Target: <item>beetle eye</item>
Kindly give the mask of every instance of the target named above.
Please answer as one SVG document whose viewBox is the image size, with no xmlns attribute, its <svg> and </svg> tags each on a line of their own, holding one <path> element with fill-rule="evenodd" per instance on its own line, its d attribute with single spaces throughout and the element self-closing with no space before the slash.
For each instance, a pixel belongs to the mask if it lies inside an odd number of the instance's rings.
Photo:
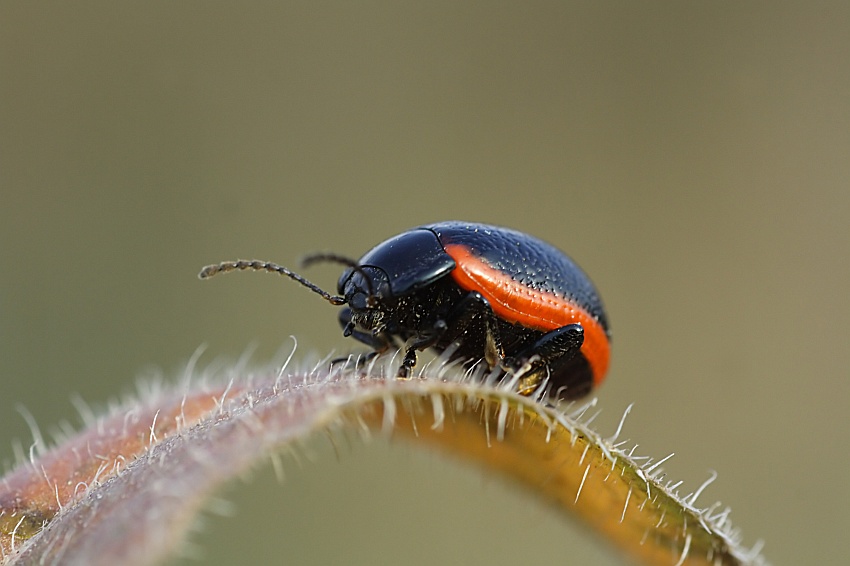
<svg viewBox="0 0 850 566">
<path fill-rule="evenodd" d="M 374 308 L 373 304 L 375 300 L 373 296 L 369 295 L 361 290 L 359 290 L 347 297 L 347 302 L 352 309 L 358 311 L 362 311 L 368 308 Z"/>
<path fill-rule="evenodd" d="M 369 309 L 370 310 L 379 308 L 381 304 L 379 296 L 371 295 L 364 292 L 355 292 L 348 300 L 348 304 L 352 309 L 361 311 Z"/>
</svg>

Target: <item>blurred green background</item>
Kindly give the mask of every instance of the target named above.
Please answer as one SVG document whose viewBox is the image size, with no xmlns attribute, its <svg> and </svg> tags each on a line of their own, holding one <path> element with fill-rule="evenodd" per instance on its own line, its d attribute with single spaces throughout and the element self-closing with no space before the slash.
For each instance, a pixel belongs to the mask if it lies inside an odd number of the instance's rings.
<svg viewBox="0 0 850 566">
<path fill-rule="evenodd" d="M 614 333 L 613 365 L 600 397 L 599 429 L 611 433 L 628 403 L 636 403 L 624 431 L 648 455 L 678 454 L 664 467 L 692 491 L 715 469 L 720 476 L 699 501 L 728 503 L 748 545 L 763 537 L 767 556 L 778 564 L 839 563 L 850 527 L 848 470 L 850 215 L 850 5 L 845 3 L 297 2 L 181 2 L 37 4 L 0 4 L 0 461 L 11 466 L 15 438 L 28 448 L 31 436 L 16 407 L 24 405 L 48 431 L 61 421 L 80 422 L 70 399 L 75 394 L 97 406 L 132 391 L 139 375 L 176 376 L 199 344 L 209 345 L 201 363 L 240 356 L 253 343 L 259 365 L 298 335 L 300 356 L 357 347 L 341 337 L 334 309 L 290 282 L 267 276 L 230 276 L 201 284 L 195 274 L 206 262 L 255 256 L 293 266 L 306 251 L 329 250 L 356 256 L 383 239 L 418 223 L 457 218 L 506 225 L 538 235 L 566 250 L 593 276 L 606 302 Z M 227 490 L 236 516 L 210 519 L 194 540 L 205 562 L 488 564 L 537 561 L 619 563 L 586 533 L 485 472 L 400 445 L 358 445 L 336 455 L 319 441 L 316 463 L 286 464 L 288 481 L 280 487 L 266 466 L 251 483 Z M 306 275 L 332 289 L 339 269 L 322 265 Z"/>
</svg>

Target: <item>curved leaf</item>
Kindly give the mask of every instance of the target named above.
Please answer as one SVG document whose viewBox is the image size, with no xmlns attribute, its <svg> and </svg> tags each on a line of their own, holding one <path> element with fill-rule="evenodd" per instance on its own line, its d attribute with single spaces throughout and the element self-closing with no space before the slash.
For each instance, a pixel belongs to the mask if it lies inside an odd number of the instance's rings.
<svg viewBox="0 0 850 566">
<path fill-rule="evenodd" d="M 153 564 L 169 556 L 182 541 L 194 517 L 217 488 L 288 445 L 321 430 L 335 431 L 345 427 L 405 434 L 415 441 L 436 445 L 524 483 L 539 496 L 578 517 L 626 553 L 648 564 L 766 564 L 757 548 L 749 551 L 739 547 L 740 537 L 728 524 L 728 509 L 695 507 L 700 490 L 679 498 L 676 484 L 662 481 L 661 461 L 631 456 L 616 438 L 602 438 L 581 422 L 583 414 L 595 401 L 563 410 L 512 392 L 512 383 L 498 384 L 443 368 L 409 380 L 392 379 L 393 368 L 374 367 L 365 373 L 348 370 L 241 377 L 226 384 L 163 390 L 141 401 L 130 402 L 100 418 L 90 417 L 84 430 L 8 474 L 0 485 L 0 552 L 7 563 Z"/>
</svg>

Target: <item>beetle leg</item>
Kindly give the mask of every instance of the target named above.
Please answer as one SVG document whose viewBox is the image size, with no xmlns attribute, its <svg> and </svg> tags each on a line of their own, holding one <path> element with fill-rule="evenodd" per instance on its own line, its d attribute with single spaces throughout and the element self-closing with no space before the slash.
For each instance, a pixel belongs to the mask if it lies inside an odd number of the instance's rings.
<svg viewBox="0 0 850 566">
<path fill-rule="evenodd" d="M 453 306 L 443 319 L 438 319 L 427 332 L 423 332 L 410 344 L 405 353 L 405 357 L 399 370 L 399 377 L 407 377 L 416 363 L 417 356 L 415 351 L 426 349 L 435 345 L 443 336 L 449 327 L 454 328 L 466 329 L 476 317 L 480 317 L 484 320 L 486 329 L 485 359 L 491 368 L 496 366 L 504 358 L 504 354 L 499 336 L 497 319 L 488 301 L 478 292 L 470 292 Z"/>
<path fill-rule="evenodd" d="M 477 290 L 469 293 L 455 305 L 446 317 L 452 327 L 457 328 L 466 328 L 477 316 L 484 320 L 485 328 L 484 359 L 490 368 L 498 366 L 505 357 L 500 335 L 498 321 L 489 302 Z"/>
<path fill-rule="evenodd" d="M 404 358 L 398 372 L 398 378 L 408 378 L 412 369 L 415 365 L 417 360 L 416 348 L 412 346 L 406 349 Z"/>
<path fill-rule="evenodd" d="M 409 376 L 411 369 L 415 366 L 417 359 L 417 350 L 424 350 L 431 347 L 437 343 L 448 327 L 446 321 L 442 320 L 437 320 L 429 331 L 421 334 L 409 344 L 406 350 L 405 355 L 399 370 L 398 376 L 405 378 Z"/>
<path fill-rule="evenodd" d="M 557 377 L 568 372 L 572 362 L 580 350 L 584 340 L 584 330 L 581 324 L 571 324 L 566 326 L 550 331 L 512 358 L 505 360 L 505 365 L 510 369 L 515 371 L 528 366 L 519 383 L 519 393 L 525 395 L 531 394 L 548 375 L 556 377 L 555 381 L 560 382 Z M 575 383 L 576 388 L 583 384 Z"/>
</svg>

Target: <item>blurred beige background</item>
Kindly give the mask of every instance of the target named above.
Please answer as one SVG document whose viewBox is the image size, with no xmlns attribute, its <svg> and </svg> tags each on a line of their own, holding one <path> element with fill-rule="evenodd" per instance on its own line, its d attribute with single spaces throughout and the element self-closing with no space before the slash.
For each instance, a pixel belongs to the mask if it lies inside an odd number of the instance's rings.
<svg viewBox="0 0 850 566">
<path fill-rule="evenodd" d="M 727 503 L 748 544 L 764 538 L 766 555 L 777 564 L 839 564 L 850 528 L 848 470 L 850 213 L 850 5 L 843 3 L 640 3 L 494 2 L 362 3 L 80 2 L 48 6 L 2 3 L 0 17 L 0 461 L 10 466 L 14 438 L 28 448 L 31 436 L 16 407 L 23 404 L 48 431 L 61 421 L 80 422 L 70 399 L 76 394 L 98 407 L 133 390 L 136 377 L 161 371 L 171 379 L 201 343 L 209 345 L 201 363 L 240 355 L 254 342 L 260 364 L 298 335 L 301 354 L 356 348 L 337 328 L 335 310 L 287 281 L 257 275 L 232 276 L 202 284 L 195 278 L 200 265 L 218 260 L 254 256 L 292 265 L 306 252 L 325 249 L 356 256 L 380 240 L 419 223 L 457 218 L 509 225 L 561 246 L 589 271 L 604 295 L 614 332 L 613 366 L 600 396 L 599 428 L 611 432 L 626 405 L 636 403 L 624 432 L 648 455 L 678 454 L 665 467 L 693 490 L 715 469 L 720 476 L 699 501 Z M 520 561 L 619 563 L 581 529 L 488 474 L 406 446 L 356 445 L 337 456 L 319 441 L 315 463 L 286 461 L 287 482 L 279 487 L 268 468 L 224 494 L 236 507 L 230 519 L 211 517 L 193 541 L 206 563 L 227 565 L 240 559 L 302 563 L 505 564 Z M 306 275 L 332 289 L 339 270 L 323 265 Z"/>
</svg>

